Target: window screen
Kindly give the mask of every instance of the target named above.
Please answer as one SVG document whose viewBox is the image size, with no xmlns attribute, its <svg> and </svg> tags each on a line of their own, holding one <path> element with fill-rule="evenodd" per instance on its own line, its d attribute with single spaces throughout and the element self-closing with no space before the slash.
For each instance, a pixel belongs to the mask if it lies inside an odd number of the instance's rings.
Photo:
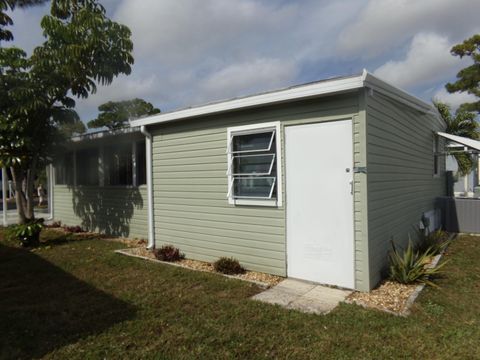
<svg viewBox="0 0 480 360">
<path fill-rule="evenodd" d="M 142 185 L 146 184 L 146 148 L 145 141 L 140 141 L 136 143 L 137 148 L 136 149 L 137 158 L 136 159 L 137 183 L 138 185 Z"/>
<path fill-rule="evenodd" d="M 132 143 L 125 143 L 121 144 L 117 144 L 104 147 L 104 157 L 105 185 L 109 185 L 114 186 L 123 185 L 125 186 L 133 184 L 132 148 Z"/>
<path fill-rule="evenodd" d="M 99 186 L 99 152 L 98 148 L 91 148 L 89 149 L 84 149 L 77 151 L 76 155 L 77 173 L 77 181 L 78 185 L 95 186 Z"/>
<path fill-rule="evenodd" d="M 58 185 L 73 185 L 74 168 L 73 165 L 74 164 L 73 159 L 73 152 L 68 152 L 62 157 L 58 160 L 55 166 L 55 183 Z"/>
<path fill-rule="evenodd" d="M 276 135 L 274 129 L 261 129 L 257 132 L 250 132 L 245 134 L 239 133 L 233 133 L 230 143 L 229 150 L 230 162 L 228 172 L 230 182 L 229 197 L 235 199 L 276 199 L 277 194 L 276 147 Z"/>
<path fill-rule="evenodd" d="M 269 132 L 251 133 L 252 134 L 236 135 L 234 134 L 232 138 L 232 147 L 233 145 L 232 153 L 234 154 L 254 152 L 262 152 L 271 150 L 275 135 L 275 131 L 267 131 Z"/>
</svg>

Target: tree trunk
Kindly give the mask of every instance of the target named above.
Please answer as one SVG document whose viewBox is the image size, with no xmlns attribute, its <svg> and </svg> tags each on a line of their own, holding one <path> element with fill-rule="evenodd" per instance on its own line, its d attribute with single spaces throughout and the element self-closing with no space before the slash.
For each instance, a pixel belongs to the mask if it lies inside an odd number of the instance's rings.
<svg viewBox="0 0 480 360">
<path fill-rule="evenodd" d="M 26 213 L 27 217 L 31 220 L 35 220 L 34 211 L 34 204 L 33 187 L 35 179 L 38 157 L 34 156 L 30 165 L 30 167 L 27 171 L 26 182 L 26 193 L 25 191 L 26 199 Z"/>
<path fill-rule="evenodd" d="M 36 156 L 31 163 L 31 168 L 26 171 L 20 168 L 11 167 L 11 171 L 12 175 L 15 192 L 16 205 L 20 223 L 23 224 L 34 220 L 34 200 L 32 188 L 36 173 L 35 169 L 37 161 Z"/>
<path fill-rule="evenodd" d="M 25 177 L 24 172 L 20 169 L 13 167 L 11 167 L 12 178 L 15 191 L 15 195 L 17 211 L 19 218 L 20 223 L 23 224 L 27 222 L 27 218 L 25 213 L 26 201 L 23 190 L 23 185 Z"/>
</svg>

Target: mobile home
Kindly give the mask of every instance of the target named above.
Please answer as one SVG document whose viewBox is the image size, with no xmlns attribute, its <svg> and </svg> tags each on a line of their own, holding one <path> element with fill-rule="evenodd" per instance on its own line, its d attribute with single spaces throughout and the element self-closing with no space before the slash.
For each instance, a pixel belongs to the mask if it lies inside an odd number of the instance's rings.
<svg viewBox="0 0 480 360">
<path fill-rule="evenodd" d="M 361 75 L 330 79 L 271 92 L 174 111 L 132 121 L 136 142 L 145 140 L 145 185 L 133 183 L 116 190 L 105 183 L 105 174 L 87 183 L 55 186 L 55 218 L 69 222 L 82 221 L 86 213 L 90 225 L 109 223 L 109 217 L 119 217 L 115 206 L 131 206 L 127 214 L 120 212 L 126 235 L 148 237 L 150 247 L 172 244 L 180 248 L 189 258 L 210 261 L 222 256 L 233 256 L 249 269 L 364 291 L 372 289 L 385 273 L 392 240 L 399 244 L 405 244 L 427 217 L 431 228 L 441 225 L 434 200 L 446 193 L 444 161 L 438 155 L 444 141 L 435 134 L 444 130 L 446 126 L 431 105 L 392 86 L 364 71 Z M 80 141 L 74 164 L 77 179 L 84 169 L 95 167 L 102 174 L 106 157 L 93 150 L 87 154 L 90 160 L 80 159 L 80 150 L 88 141 Z M 125 189 L 138 192 L 142 204 L 130 205 L 132 193 L 124 194 Z M 84 195 L 91 206 L 77 206 Z M 90 139 L 90 144 L 99 143 L 105 139 Z M 99 193 L 102 203 L 95 203 Z"/>
</svg>

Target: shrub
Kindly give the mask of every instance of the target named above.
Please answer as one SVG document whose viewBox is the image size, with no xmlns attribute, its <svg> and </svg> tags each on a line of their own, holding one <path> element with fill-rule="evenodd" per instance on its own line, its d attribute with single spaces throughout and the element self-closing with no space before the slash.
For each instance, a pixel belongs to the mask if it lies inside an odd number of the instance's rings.
<svg viewBox="0 0 480 360">
<path fill-rule="evenodd" d="M 43 228 L 43 219 L 39 219 L 25 224 L 20 224 L 11 226 L 7 228 L 6 235 L 7 239 L 11 241 L 16 240 L 20 241 L 21 245 L 24 247 L 35 247 L 39 245 L 39 241 L 40 233 Z"/>
<path fill-rule="evenodd" d="M 63 226 L 64 231 L 71 233 L 80 233 L 85 232 L 81 227 L 77 225 L 78 226 Z"/>
<path fill-rule="evenodd" d="M 245 269 L 240 265 L 239 261 L 233 258 L 221 257 L 213 264 L 215 270 L 222 273 L 232 275 L 237 274 L 241 274 L 245 272 Z"/>
<path fill-rule="evenodd" d="M 153 252 L 156 258 L 163 261 L 167 261 L 172 262 L 180 260 L 185 258 L 185 254 L 181 253 L 179 249 L 171 245 L 165 245 L 153 251 Z"/>
<path fill-rule="evenodd" d="M 422 231 L 419 231 L 419 242 L 416 247 L 416 251 L 422 253 L 427 252 L 425 251 L 430 250 L 433 255 L 437 255 L 441 253 L 448 247 L 451 242 L 448 238 L 450 234 L 440 229 L 430 233 L 426 233 Z"/>
<path fill-rule="evenodd" d="M 49 224 L 45 225 L 46 228 L 58 228 L 62 227 L 62 225 L 60 221 L 56 221 Z"/>
<path fill-rule="evenodd" d="M 392 250 L 390 254 L 390 279 L 397 282 L 405 284 L 420 283 L 436 286 L 430 279 L 433 276 L 439 274 L 440 270 L 447 262 L 443 263 L 434 268 L 429 266 L 434 255 L 430 248 L 423 252 L 416 251 L 411 241 L 409 243 L 405 251 L 402 253 L 396 248 L 394 243 L 392 241 Z"/>
</svg>

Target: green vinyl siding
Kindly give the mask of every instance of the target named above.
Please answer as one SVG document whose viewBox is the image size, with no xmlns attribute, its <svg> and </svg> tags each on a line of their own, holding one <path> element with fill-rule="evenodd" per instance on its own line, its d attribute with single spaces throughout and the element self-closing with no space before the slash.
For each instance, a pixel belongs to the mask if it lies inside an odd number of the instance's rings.
<svg viewBox="0 0 480 360">
<path fill-rule="evenodd" d="M 416 239 L 416 228 L 421 220 L 422 212 L 435 209 L 435 198 L 445 194 L 446 188 L 445 181 L 444 160 L 440 157 L 440 176 L 433 176 L 433 147 L 434 131 L 444 131 L 444 126 L 434 114 L 425 114 L 386 97 L 377 92 L 366 97 L 367 109 L 367 120 L 368 208 L 368 222 L 370 286 L 375 286 L 380 280 L 388 265 L 388 253 L 391 248 L 391 240 L 402 246 L 407 244 L 409 236 Z"/>
<path fill-rule="evenodd" d="M 120 187 L 76 186 L 55 185 L 53 197 L 54 219 L 68 225 L 79 225 L 90 231 L 97 231 L 111 235 L 135 238 L 147 238 L 148 232 L 147 209 L 147 193 L 146 186 L 134 187 Z"/>
<path fill-rule="evenodd" d="M 172 244 L 180 248 L 188 258 L 214 262 L 220 256 L 233 256 L 249 269 L 282 275 L 286 275 L 285 200 L 285 187 L 282 188 L 284 202 L 282 207 L 274 207 L 229 205 L 227 197 L 227 127 L 278 121 L 283 125 L 280 137 L 283 152 L 283 127 L 325 121 L 354 119 L 355 165 L 361 166 L 363 159 L 359 154 L 362 150 L 361 143 L 363 130 L 359 123 L 361 119 L 358 115 L 358 92 L 294 103 L 228 113 L 222 115 L 208 116 L 150 127 L 153 137 L 153 168 L 155 233 L 156 245 Z M 359 274 L 363 274 L 362 249 L 358 247 L 357 262 Z M 355 201 L 360 201 L 361 185 L 355 188 Z M 283 185 L 286 166 L 282 162 Z M 361 222 L 361 213 L 355 214 L 356 221 Z M 357 286 L 362 287 L 360 278 Z"/>
</svg>

